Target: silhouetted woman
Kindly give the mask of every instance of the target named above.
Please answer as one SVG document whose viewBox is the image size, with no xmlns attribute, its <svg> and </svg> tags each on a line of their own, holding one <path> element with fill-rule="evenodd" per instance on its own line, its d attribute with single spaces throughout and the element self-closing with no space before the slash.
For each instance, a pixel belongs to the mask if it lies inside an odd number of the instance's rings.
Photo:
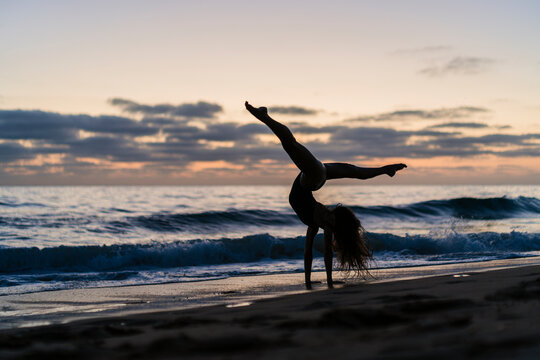
<svg viewBox="0 0 540 360">
<path fill-rule="evenodd" d="M 342 269 L 363 272 L 367 272 L 368 261 L 371 257 L 371 251 L 366 243 L 364 230 L 352 210 L 344 206 L 339 205 L 335 208 L 331 209 L 316 201 L 311 193 L 321 188 L 327 180 L 342 178 L 366 179 L 385 174 L 392 177 L 398 171 L 406 167 L 406 164 L 394 164 L 376 168 L 364 168 L 345 163 L 323 163 L 317 159 L 301 144 L 297 141 L 289 129 L 284 125 L 270 118 L 265 107 L 255 108 L 246 101 L 245 106 L 250 113 L 269 127 L 279 139 L 284 149 L 300 171 L 293 184 L 289 197 L 290 204 L 302 222 L 308 226 L 306 240 L 304 257 L 305 279 L 306 288 L 311 290 L 311 279 L 312 253 L 313 241 L 320 227 L 324 230 L 324 261 L 326 270 L 328 287 L 333 288 L 332 273 L 332 267 L 333 249 L 337 254 L 337 259 Z"/>
</svg>

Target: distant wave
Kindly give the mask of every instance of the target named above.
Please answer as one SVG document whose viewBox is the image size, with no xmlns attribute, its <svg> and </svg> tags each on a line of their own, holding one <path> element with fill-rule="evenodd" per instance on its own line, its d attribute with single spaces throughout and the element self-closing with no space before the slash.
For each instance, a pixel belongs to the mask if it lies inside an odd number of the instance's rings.
<svg viewBox="0 0 540 360">
<path fill-rule="evenodd" d="M 126 219 L 129 225 L 141 226 L 156 231 L 173 231 L 182 230 L 186 228 L 201 227 L 213 227 L 224 224 L 229 225 L 288 225 L 300 222 L 295 215 L 291 213 L 282 213 L 277 211 L 263 210 L 240 210 L 232 209 L 225 211 L 213 211 L 197 213 L 177 214 L 156 214 L 148 216 L 142 216 Z"/>
<path fill-rule="evenodd" d="M 20 203 L 5 201 L 0 201 L 0 207 L 47 207 L 47 205 L 39 203 L 25 202 Z"/>
<path fill-rule="evenodd" d="M 372 206 L 368 207 L 354 206 L 350 207 L 358 214 L 382 217 L 398 216 L 401 217 L 414 217 L 418 218 L 427 217 L 449 217 L 468 219 L 479 219 L 484 220 L 509 218 L 518 215 L 536 215 L 540 214 L 540 199 L 529 197 L 519 197 L 514 199 L 503 197 L 479 199 L 481 198 L 475 198 L 464 197 L 447 200 L 432 200 L 400 206 Z"/>
<path fill-rule="evenodd" d="M 304 245 L 304 237 L 288 238 L 277 238 L 264 233 L 235 239 L 205 240 L 196 240 L 168 243 L 130 244 L 103 246 L 63 246 L 47 248 L 0 248 L 0 273 L 31 273 L 43 271 L 78 272 L 167 268 L 250 262 L 254 262 L 266 259 L 299 259 L 303 257 Z M 535 234 L 518 232 L 504 233 L 487 232 L 467 234 L 452 232 L 440 235 L 425 235 L 403 236 L 369 233 L 369 243 L 376 252 L 380 251 L 403 252 L 410 254 L 427 255 L 461 253 L 525 252 L 540 250 L 540 234 Z M 320 236 L 316 242 L 322 241 Z"/>
<path fill-rule="evenodd" d="M 517 216 L 527 216 L 540 214 L 540 200 L 535 198 L 520 197 L 513 199 L 502 197 L 485 199 L 469 198 L 459 198 L 447 200 L 432 200 L 400 206 L 350 206 L 360 216 L 369 216 L 383 218 L 408 218 L 447 217 L 484 220 L 509 218 Z M 220 226 L 245 226 L 254 225 L 258 226 L 271 225 L 296 225 L 300 223 L 293 211 L 284 212 L 265 210 L 242 210 L 232 209 L 225 211 L 214 211 L 197 213 L 163 214 L 126 218 L 125 223 L 117 222 L 113 224 L 115 228 L 123 227 L 143 227 L 151 230 L 168 232 L 175 231 L 182 231 L 188 229 L 214 229 Z"/>
<path fill-rule="evenodd" d="M 159 232 L 179 232 L 190 231 L 196 233 L 202 233 L 219 230 L 224 227 L 273 226 L 292 226 L 302 224 L 292 210 L 281 211 L 258 209 L 230 209 L 222 211 L 211 211 L 192 213 L 158 213 L 136 216 L 130 215 L 131 210 L 127 209 L 111 208 L 103 210 L 103 215 L 82 216 L 78 214 L 41 215 L 23 216 L 0 216 L 0 227 L 5 226 L 25 229 L 33 227 L 53 228 L 72 227 L 76 226 L 85 231 L 116 234 L 143 229 Z M 364 217 L 408 219 L 451 218 L 478 220 L 489 220 L 522 217 L 540 216 L 540 200 L 533 197 L 525 197 L 511 198 L 502 197 L 481 199 L 464 197 L 446 200 L 432 200 L 397 206 L 350 206 L 360 218 Z M 0 206 L 42 206 L 38 204 L 10 204 L 2 203 Z M 110 218 L 110 212 L 125 215 L 120 217 Z"/>
<path fill-rule="evenodd" d="M 7 226 L 24 229 L 33 227 L 56 228 L 78 226 L 90 226 L 86 230 L 91 232 L 120 233 L 139 228 L 144 228 L 152 231 L 163 232 L 170 232 L 216 230 L 223 226 L 241 226 L 292 225 L 299 224 L 300 220 L 291 212 L 281 212 L 269 210 L 240 210 L 233 209 L 225 211 L 212 211 L 196 213 L 159 213 L 141 216 L 131 216 L 109 220 L 107 215 L 103 216 L 85 216 L 64 214 L 57 216 L 0 216 L 0 226 Z M 129 210 L 123 210 L 114 209 L 115 212 L 129 213 Z M 107 210 L 108 213 L 114 210 Z"/>
<path fill-rule="evenodd" d="M 484 220 L 509 218 L 519 216 L 528 216 L 540 214 L 540 200 L 535 198 L 521 197 L 513 199 L 502 197 L 485 199 L 469 198 L 459 198 L 447 200 L 432 200 L 400 206 L 350 206 L 360 216 L 369 216 L 383 218 L 406 218 L 447 217 Z M 215 229 L 221 226 L 245 226 L 254 225 L 258 226 L 273 225 L 296 225 L 300 222 L 294 213 L 265 210 L 244 210 L 232 209 L 225 211 L 214 211 L 197 213 L 163 214 L 126 218 L 125 222 L 116 222 L 110 224 L 116 229 L 134 227 L 143 227 L 150 230 L 167 232 L 191 229 Z"/>
</svg>

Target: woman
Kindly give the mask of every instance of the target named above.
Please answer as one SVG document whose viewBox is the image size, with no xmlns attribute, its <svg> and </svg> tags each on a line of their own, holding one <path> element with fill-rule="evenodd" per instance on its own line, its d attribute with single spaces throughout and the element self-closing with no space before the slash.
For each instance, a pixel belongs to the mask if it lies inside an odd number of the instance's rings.
<svg viewBox="0 0 540 360">
<path fill-rule="evenodd" d="M 269 127 L 279 139 L 284 149 L 300 171 L 293 184 L 289 197 L 290 204 L 302 222 L 308 226 L 306 240 L 304 257 L 305 279 L 306 288 L 311 290 L 311 277 L 312 253 L 313 241 L 320 227 L 324 230 L 324 259 L 327 277 L 328 288 L 333 288 L 332 273 L 333 248 L 336 252 L 338 261 L 343 270 L 367 271 L 367 262 L 371 257 L 371 252 L 366 243 L 363 229 L 360 222 L 349 208 L 341 206 L 331 209 L 316 201 L 311 193 L 321 188 L 328 179 L 349 178 L 366 179 L 385 174 L 392 177 L 398 171 L 406 167 L 405 163 L 388 165 L 378 168 L 363 168 L 344 163 L 322 163 L 311 154 L 303 145 L 298 142 L 288 128 L 270 117 L 265 107 L 255 108 L 246 101 L 245 106 L 250 113 Z"/>
</svg>

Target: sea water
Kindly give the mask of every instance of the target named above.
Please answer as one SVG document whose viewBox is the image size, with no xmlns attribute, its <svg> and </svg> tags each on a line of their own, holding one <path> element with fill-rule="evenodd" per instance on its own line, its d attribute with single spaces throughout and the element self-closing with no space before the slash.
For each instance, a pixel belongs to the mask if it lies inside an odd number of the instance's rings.
<svg viewBox="0 0 540 360">
<path fill-rule="evenodd" d="M 303 257 L 306 226 L 300 222 L 288 204 L 288 186 L 223 186 L 127 187 L 78 186 L 74 187 L 0 187 L 0 295 L 16 294 L 62 289 L 199 281 L 245 275 L 303 272 Z M 389 268 L 502 259 L 540 255 L 540 186 L 327 186 L 314 194 L 318 200 L 331 206 L 340 203 L 352 208 L 368 232 L 369 244 L 374 251 L 372 267 Z M 315 250 L 314 270 L 323 269 L 322 253 Z M 315 248 L 321 248 L 322 239 L 320 234 Z"/>
</svg>

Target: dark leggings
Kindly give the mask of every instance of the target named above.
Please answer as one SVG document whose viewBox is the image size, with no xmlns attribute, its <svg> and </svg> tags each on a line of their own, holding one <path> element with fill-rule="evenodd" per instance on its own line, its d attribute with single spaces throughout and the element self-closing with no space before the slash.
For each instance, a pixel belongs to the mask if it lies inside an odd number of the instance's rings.
<svg viewBox="0 0 540 360">
<path fill-rule="evenodd" d="M 323 163 L 314 156 L 307 148 L 297 141 L 288 127 L 278 122 L 268 116 L 262 120 L 274 133 L 279 139 L 283 147 L 293 162 L 299 169 L 302 173 L 301 184 L 307 189 L 313 191 L 318 190 L 327 180 L 343 178 L 348 178 L 365 179 L 371 177 L 373 169 L 360 167 L 346 163 Z"/>
</svg>

